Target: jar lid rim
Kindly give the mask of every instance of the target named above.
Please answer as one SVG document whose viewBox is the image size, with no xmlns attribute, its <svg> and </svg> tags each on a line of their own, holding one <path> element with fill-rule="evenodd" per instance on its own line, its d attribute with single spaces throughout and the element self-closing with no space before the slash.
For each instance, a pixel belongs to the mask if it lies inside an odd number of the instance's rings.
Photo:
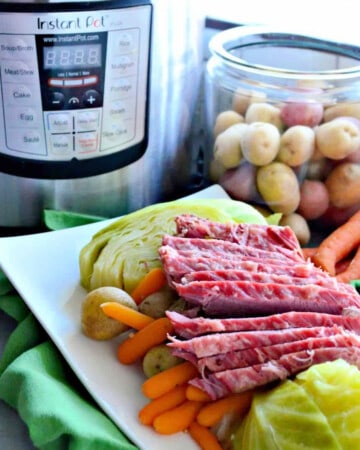
<svg viewBox="0 0 360 450">
<path fill-rule="evenodd" d="M 289 31 L 288 29 L 258 25 L 245 25 L 230 28 L 216 34 L 209 42 L 209 49 L 213 56 L 219 56 L 224 63 L 232 67 L 239 67 L 250 72 L 255 72 L 271 76 L 293 78 L 320 78 L 325 79 L 334 78 L 352 78 L 360 76 L 360 48 L 355 45 L 335 41 L 328 38 L 324 38 L 316 34 L 307 34 L 299 32 Z M 233 49 L 259 44 L 264 45 L 279 45 L 279 42 L 286 43 L 290 46 L 298 48 L 319 49 L 331 51 L 336 54 L 353 58 L 358 60 L 359 64 L 352 67 L 332 70 L 323 70 L 307 71 L 287 69 L 265 65 L 251 63 L 231 53 Z"/>
</svg>

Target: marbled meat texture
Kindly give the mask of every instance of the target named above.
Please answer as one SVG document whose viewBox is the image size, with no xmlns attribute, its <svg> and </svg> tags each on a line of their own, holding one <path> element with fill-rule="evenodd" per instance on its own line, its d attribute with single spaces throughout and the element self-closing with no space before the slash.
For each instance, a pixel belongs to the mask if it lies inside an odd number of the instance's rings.
<svg viewBox="0 0 360 450">
<path fill-rule="evenodd" d="M 355 290 L 346 292 L 312 284 L 303 285 L 271 283 L 260 283 L 252 281 L 197 281 L 184 285 L 176 282 L 175 287 L 178 295 L 194 306 L 199 306 L 208 316 L 243 316 L 249 314 L 256 315 L 269 314 L 290 311 L 307 311 L 322 312 L 332 314 L 341 314 L 343 309 L 347 307 L 353 307 L 360 308 L 360 297 Z"/>
<path fill-rule="evenodd" d="M 351 364 L 360 367 L 360 297 L 352 286 L 337 282 L 334 278 L 303 258 L 297 239 L 290 228 L 265 225 L 237 224 L 232 223 L 222 224 L 185 214 L 176 218 L 178 236 L 164 236 L 159 255 L 169 282 L 186 301 L 190 307 L 200 307 L 200 313 L 208 317 L 190 317 L 174 312 L 166 313 L 174 326 L 174 335 L 169 336 L 169 344 L 174 354 L 192 362 L 199 370 L 199 376 L 189 382 L 206 391 L 214 400 L 236 392 L 241 392 L 287 378 L 315 364 L 342 358 Z"/>
<path fill-rule="evenodd" d="M 295 353 L 306 350 L 310 350 L 328 347 L 347 347 L 355 346 L 360 348 L 360 337 L 353 333 L 342 330 L 338 330 L 340 331 L 332 336 L 310 338 L 303 340 L 293 341 L 267 346 L 251 348 L 237 351 L 233 351 L 199 359 L 196 363 L 199 369 L 200 373 L 205 373 L 205 371 L 215 372 L 261 364 L 268 361 L 278 359 L 285 354 Z"/>
<path fill-rule="evenodd" d="M 186 238 L 168 235 L 164 235 L 162 242 L 164 246 L 169 246 L 177 251 L 180 256 L 191 256 L 195 254 L 199 256 L 211 257 L 218 256 L 231 259 L 241 256 L 263 259 L 275 259 L 283 261 L 291 261 L 304 262 L 304 257 L 295 250 L 290 250 L 277 245 L 275 250 L 264 246 L 259 246 L 235 243 L 230 241 L 215 239 L 191 238 Z"/>
<path fill-rule="evenodd" d="M 332 361 L 342 358 L 349 363 L 360 367 L 360 347 L 344 347 L 326 347 L 286 354 L 277 359 L 273 359 L 264 363 L 260 364 L 212 373 L 205 377 L 198 377 L 189 381 L 189 383 L 207 392 L 213 400 L 235 393 L 243 392 L 279 380 L 283 380 L 310 367 L 315 364 Z"/>
<path fill-rule="evenodd" d="M 201 317 L 189 318 L 184 315 L 174 311 L 167 311 L 167 315 L 171 322 L 174 330 L 175 335 L 185 339 L 190 339 L 197 336 L 214 333 L 242 331 L 280 330 L 292 328 L 319 327 L 329 327 L 336 325 L 360 335 L 360 310 L 345 309 L 342 315 L 337 315 L 312 312 L 301 312 L 293 311 L 265 316 L 236 318 L 213 318 Z"/>
<path fill-rule="evenodd" d="M 281 330 L 275 330 L 243 331 L 228 333 L 218 333 L 201 336 L 186 340 L 180 340 L 173 336 L 169 336 L 170 341 L 169 346 L 176 350 L 177 355 L 183 352 L 192 353 L 197 359 L 238 350 L 281 344 L 316 337 L 328 337 L 343 332 L 342 328 L 336 325 L 328 327 L 323 326 L 315 327 L 311 327 L 293 328 Z"/>
<path fill-rule="evenodd" d="M 207 238 L 218 239 L 236 243 L 245 246 L 253 246 L 258 248 L 276 251 L 279 247 L 295 251 L 301 256 L 302 254 L 298 240 L 290 227 L 262 225 L 243 223 L 239 224 L 235 223 L 220 223 L 212 221 L 189 214 L 184 214 L 176 217 L 177 235 L 189 238 Z"/>
</svg>

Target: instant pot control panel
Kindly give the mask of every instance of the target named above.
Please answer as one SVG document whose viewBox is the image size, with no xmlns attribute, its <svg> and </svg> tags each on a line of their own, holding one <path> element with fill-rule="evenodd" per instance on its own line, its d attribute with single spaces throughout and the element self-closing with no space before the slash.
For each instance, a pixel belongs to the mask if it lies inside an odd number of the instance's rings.
<svg viewBox="0 0 360 450">
<path fill-rule="evenodd" d="M 52 12 L 22 12 L 0 11 L 0 171 L 28 177 L 43 178 L 73 178 L 99 174 L 125 166 L 140 158 L 147 148 L 147 119 L 151 22 L 151 3 L 143 2 L 132 2 L 126 7 L 105 9 Z M 106 2 L 100 2 L 103 9 Z M 86 3 L 86 9 L 93 4 Z"/>
</svg>

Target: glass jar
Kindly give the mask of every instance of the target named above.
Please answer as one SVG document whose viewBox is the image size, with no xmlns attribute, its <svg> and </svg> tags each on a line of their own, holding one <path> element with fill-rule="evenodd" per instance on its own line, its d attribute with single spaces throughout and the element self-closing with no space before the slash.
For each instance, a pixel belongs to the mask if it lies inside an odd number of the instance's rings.
<svg viewBox="0 0 360 450">
<path fill-rule="evenodd" d="M 277 212 L 282 214 L 282 223 L 291 223 L 309 230 L 302 240 L 304 245 L 309 241 L 311 229 L 319 225 L 333 227 L 342 223 L 360 207 L 360 48 L 351 45 L 309 35 L 297 34 L 287 31 L 260 26 L 241 26 L 221 32 L 213 37 L 209 46 L 212 55 L 206 67 L 205 85 L 206 171 L 209 181 L 221 184 L 231 197 L 260 206 L 265 214 Z"/>
</svg>

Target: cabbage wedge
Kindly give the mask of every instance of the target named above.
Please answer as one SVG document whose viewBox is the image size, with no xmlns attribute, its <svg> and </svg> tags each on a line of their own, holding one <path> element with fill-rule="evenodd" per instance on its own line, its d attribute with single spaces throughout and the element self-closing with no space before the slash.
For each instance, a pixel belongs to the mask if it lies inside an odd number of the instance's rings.
<svg viewBox="0 0 360 450">
<path fill-rule="evenodd" d="M 161 265 L 158 252 L 164 233 L 174 234 L 176 229 L 174 219 L 178 214 L 188 213 L 219 222 L 244 222 L 260 224 L 264 224 L 268 222 L 261 213 L 248 204 L 230 199 L 182 199 L 176 201 L 160 203 L 149 206 L 120 218 L 98 232 L 92 237 L 91 241 L 82 248 L 79 256 L 80 278 L 82 286 L 88 290 L 103 286 L 115 286 L 131 292 L 148 271 L 153 268 Z"/>
</svg>

